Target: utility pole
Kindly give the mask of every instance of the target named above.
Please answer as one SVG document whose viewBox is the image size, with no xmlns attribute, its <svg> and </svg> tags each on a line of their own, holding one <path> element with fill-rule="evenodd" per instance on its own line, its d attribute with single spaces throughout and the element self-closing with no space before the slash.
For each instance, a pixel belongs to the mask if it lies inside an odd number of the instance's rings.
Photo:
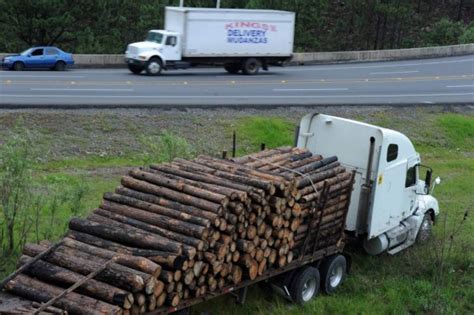
<svg viewBox="0 0 474 315">
<path fill-rule="evenodd" d="M 216 7 L 218 10 L 220 7 L 220 2 L 222 1 L 218 0 L 217 0 Z"/>
<path fill-rule="evenodd" d="M 182 7 L 184 6 L 184 0 L 180 0 L 180 2 L 179 6 Z"/>
</svg>

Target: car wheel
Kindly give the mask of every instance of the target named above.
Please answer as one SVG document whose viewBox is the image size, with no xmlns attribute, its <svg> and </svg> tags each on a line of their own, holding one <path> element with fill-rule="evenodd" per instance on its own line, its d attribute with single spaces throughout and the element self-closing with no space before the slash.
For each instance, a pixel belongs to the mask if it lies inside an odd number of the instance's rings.
<svg viewBox="0 0 474 315">
<path fill-rule="evenodd" d="M 153 58 L 149 60 L 146 66 L 146 71 L 147 75 L 154 76 L 156 76 L 160 74 L 162 70 L 163 66 L 162 67 L 162 62 L 160 59 L 156 58 Z"/>
<path fill-rule="evenodd" d="M 243 73 L 247 75 L 254 75 L 258 74 L 261 65 L 258 59 L 254 58 L 248 58 L 243 61 L 242 68 Z"/>
<path fill-rule="evenodd" d="M 290 285 L 289 292 L 292 299 L 295 303 L 302 305 L 310 300 L 318 294 L 320 285 L 320 274 L 317 268 L 308 266 L 301 269 L 301 270 L 294 274 Z"/>
<path fill-rule="evenodd" d="M 240 64 L 236 63 L 238 64 L 228 64 L 224 65 L 224 68 L 228 73 L 233 74 L 238 74 L 241 69 L 241 68 Z"/>
<path fill-rule="evenodd" d="M 342 255 L 335 255 L 325 259 L 321 266 L 321 284 L 323 291 L 327 294 L 333 294 L 336 289 L 341 285 L 344 280 L 346 276 L 347 267 L 347 263 L 346 258 Z"/>
<path fill-rule="evenodd" d="M 66 65 L 63 61 L 59 61 L 55 63 L 54 70 L 59 71 L 64 71 L 66 67 Z"/>
<path fill-rule="evenodd" d="M 420 243 L 425 243 L 430 239 L 432 232 L 433 221 L 431 215 L 427 212 L 424 216 L 423 220 L 419 229 L 417 237 L 416 236 L 416 241 Z"/>
<path fill-rule="evenodd" d="M 20 62 L 15 62 L 13 65 L 13 69 L 16 71 L 23 71 L 25 67 L 24 63 Z"/>
<path fill-rule="evenodd" d="M 139 67 L 135 65 L 128 65 L 128 69 L 134 74 L 140 74 L 143 70 L 143 68 L 141 67 Z"/>
</svg>

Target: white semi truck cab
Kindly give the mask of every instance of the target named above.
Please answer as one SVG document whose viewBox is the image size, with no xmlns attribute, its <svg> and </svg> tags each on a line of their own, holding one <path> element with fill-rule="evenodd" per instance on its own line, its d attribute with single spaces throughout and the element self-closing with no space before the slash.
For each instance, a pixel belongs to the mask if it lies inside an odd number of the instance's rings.
<svg viewBox="0 0 474 315">
<path fill-rule="evenodd" d="M 157 29 L 149 31 L 145 41 L 129 44 L 125 53 L 125 62 L 132 73 L 138 74 L 144 71 L 149 75 L 159 75 L 163 70 L 180 69 L 201 65 L 223 66 L 227 72 L 234 74 L 241 72 L 248 75 L 258 74 L 260 68 L 267 70 L 270 65 L 281 65 L 292 57 L 293 49 L 295 15 L 293 12 L 270 10 L 226 9 L 203 8 L 165 7 L 165 29 Z"/>
<path fill-rule="evenodd" d="M 439 211 L 438 201 L 431 195 L 434 186 L 440 182 L 439 177 L 431 184 L 432 172 L 431 168 L 422 165 L 420 157 L 410 140 L 404 135 L 395 131 L 347 119 L 320 114 L 308 114 L 301 120 L 297 142 L 298 147 L 309 149 L 312 153 L 324 156 L 337 156 L 340 163 L 347 168 L 355 172 L 355 181 L 346 223 L 346 231 L 356 236 L 364 236 L 364 248 L 370 254 L 376 255 L 385 251 L 394 254 L 414 244 L 417 240 L 424 241 L 428 238 Z M 424 179 L 419 179 L 423 169 L 427 170 Z"/>
</svg>

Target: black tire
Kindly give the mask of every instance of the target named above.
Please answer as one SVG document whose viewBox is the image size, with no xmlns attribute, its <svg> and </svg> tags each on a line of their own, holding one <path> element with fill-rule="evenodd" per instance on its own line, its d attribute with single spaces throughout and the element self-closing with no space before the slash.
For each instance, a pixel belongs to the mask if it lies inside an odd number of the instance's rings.
<svg viewBox="0 0 474 315">
<path fill-rule="evenodd" d="M 238 64 L 228 64 L 224 65 L 224 68 L 228 73 L 233 74 L 238 74 L 240 72 L 241 68 L 240 64 L 236 63 Z"/>
<path fill-rule="evenodd" d="M 133 74 L 140 74 L 143 70 L 143 68 L 135 65 L 130 65 L 129 63 L 128 68 Z"/>
<path fill-rule="evenodd" d="M 258 74 L 259 70 L 260 70 L 261 64 L 259 60 L 255 58 L 247 58 L 249 59 L 245 59 L 242 64 L 242 70 L 245 75 L 254 75 Z"/>
<path fill-rule="evenodd" d="M 13 65 L 13 70 L 18 71 L 23 71 L 25 67 L 24 63 L 20 62 L 15 62 Z"/>
<path fill-rule="evenodd" d="M 145 68 L 147 75 L 152 76 L 157 76 L 161 74 L 163 67 L 163 65 L 161 59 L 157 58 L 151 58 L 147 63 Z"/>
<path fill-rule="evenodd" d="M 309 301 L 318 294 L 320 285 L 320 274 L 317 268 L 308 266 L 304 266 L 299 271 L 294 274 L 290 284 L 289 291 L 291 297 L 294 302 L 298 304 L 302 305 Z"/>
<path fill-rule="evenodd" d="M 418 232 L 416 239 L 416 241 L 423 244 L 427 242 L 428 242 L 431 237 L 432 231 L 433 221 L 431 216 L 430 213 L 425 213 L 424 217 Z"/>
<path fill-rule="evenodd" d="M 54 67 L 55 72 L 56 71 L 65 71 L 66 67 L 66 66 L 65 62 L 61 61 L 57 61 Z"/>
<path fill-rule="evenodd" d="M 347 262 L 346 258 L 342 255 L 335 255 L 325 259 L 322 264 L 320 269 L 321 273 L 321 287 L 324 292 L 329 295 L 333 294 L 336 289 L 342 284 L 345 279 L 347 271 Z"/>
</svg>

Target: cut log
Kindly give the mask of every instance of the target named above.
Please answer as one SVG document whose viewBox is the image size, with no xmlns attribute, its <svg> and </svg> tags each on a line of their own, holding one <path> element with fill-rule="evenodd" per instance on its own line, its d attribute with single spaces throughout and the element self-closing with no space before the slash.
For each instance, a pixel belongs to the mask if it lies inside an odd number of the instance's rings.
<svg viewBox="0 0 474 315">
<path fill-rule="evenodd" d="M 18 275 L 5 286 L 6 289 L 14 293 L 34 301 L 41 302 L 46 302 L 62 293 L 64 289 L 53 285 L 47 284 L 35 279 L 29 277 L 25 275 Z M 89 315 L 120 314 L 121 310 L 119 307 L 85 296 L 73 292 L 55 302 L 54 306 L 64 309 L 71 313 Z"/>
<path fill-rule="evenodd" d="M 112 304 L 125 308 L 130 308 L 134 301 L 133 298 L 133 294 L 115 287 L 111 285 L 91 279 L 78 288 L 78 292 L 91 297 L 100 299 Z M 52 264 L 45 261 L 39 260 L 29 267 L 26 272 L 30 276 L 49 282 L 60 283 L 69 286 L 83 279 L 82 275 L 64 268 Z M 19 263 L 23 265 L 31 261 L 32 257 L 24 255 L 20 258 Z"/>
<path fill-rule="evenodd" d="M 137 292 L 145 289 L 145 280 L 141 275 L 142 273 L 138 271 L 132 270 L 126 267 L 115 264 L 112 264 L 99 274 L 96 279 L 114 285 L 127 291 Z M 87 275 L 100 268 L 103 261 L 89 260 L 71 255 L 69 253 L 59 252 L 59 249 L 43 258 L 48 262 L 68 269 L 83 275 Z M 34 257 L 43 251 L 45 247 L 34 244 L 26 244 L 23 250 L 23 253 L 28 256 Z"/>
</svg>

